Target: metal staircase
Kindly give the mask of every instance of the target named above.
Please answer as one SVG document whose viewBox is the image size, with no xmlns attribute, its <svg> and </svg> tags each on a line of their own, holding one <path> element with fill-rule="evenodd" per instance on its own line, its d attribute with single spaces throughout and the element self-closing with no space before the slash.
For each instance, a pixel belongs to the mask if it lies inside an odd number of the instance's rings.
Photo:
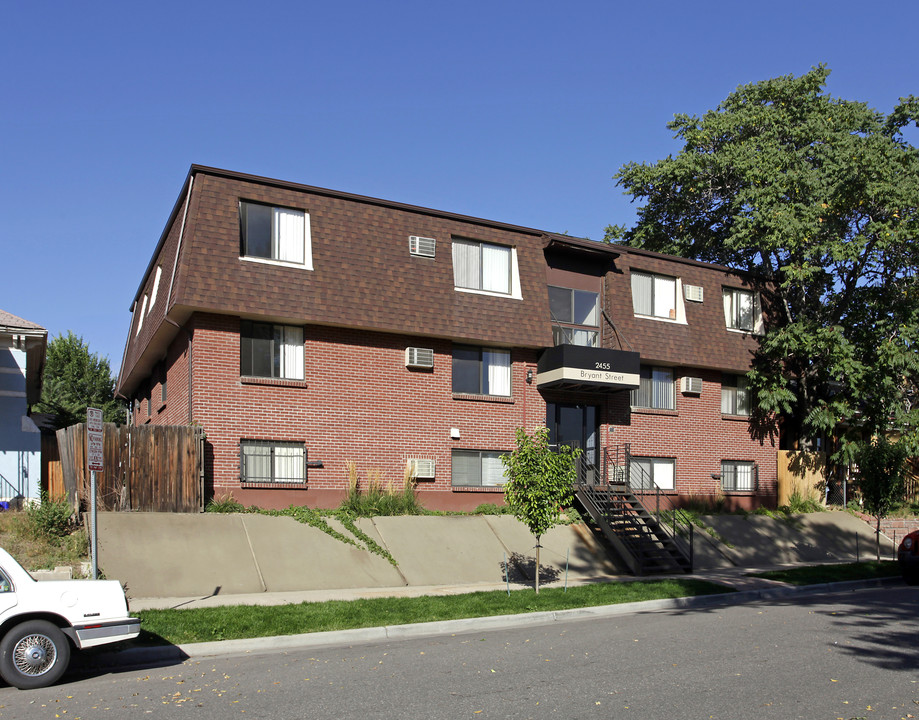
<svg viewBox="0 0 919 720">
<path fill-rule="evenodd" d="M 588 465 L 581 456 L 575 491 L 576 496 L 593 520 L 601 529 L 634 574 L 641 575 L 657 573 L 693 572 L 693 526 L 688 517 L 675 504 L 672 497 L 662 492 L 640 466 L 632 463 L 628 445 L 605 450 L 601 467 Z"/>
</svg>

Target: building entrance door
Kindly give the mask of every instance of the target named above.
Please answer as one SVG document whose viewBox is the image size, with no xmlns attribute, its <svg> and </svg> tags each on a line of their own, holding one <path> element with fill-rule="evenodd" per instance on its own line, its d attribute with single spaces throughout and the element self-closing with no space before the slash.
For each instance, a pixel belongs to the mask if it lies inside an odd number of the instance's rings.
<svg viewBox="0 0 919 720">
<path fill-rule="evenodd" d="M 546 423 L 549 433 L 549 443 L 555 447 L 565 445 L 583 450 L 578 465 L 578 482 L 597 483 L 599 459 L 599 443 L 598 410 L 597 406 L 554 403 L 548 403 Z"/>
</svg>

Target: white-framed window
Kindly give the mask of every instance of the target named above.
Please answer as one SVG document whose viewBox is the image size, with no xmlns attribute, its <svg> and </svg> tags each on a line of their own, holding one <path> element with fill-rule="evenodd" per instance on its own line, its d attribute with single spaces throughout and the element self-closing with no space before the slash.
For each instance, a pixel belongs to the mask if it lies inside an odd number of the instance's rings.
<svg viewBox="0 0 919 720">
<path fill-rule="evenodd" d="M 286 484 L 304 484 L 306 480 L 306 449 L 304 443 L 257 440 L 241 440 L 240 445 L 240 481 L 245 483 Z"/>
<path fill-rule="evenodd" d="M 138 336 L 142 328 L 144 319 L 147 313 L 147 306 L 148 298 L 145 293 L 142 303 L 139 314 L 137 317 L 137 325 L 135 334 Z"/>
<path fill-rule="evenodd" d="M 452 358 L 452 392 L 457 393 L 488 395 L 509 397 L 511 393 L 511 358 L 508 350 L 467 346 L 454 346 Z"/>
<path fill-rule="evenodd" d="M 640 374 L 639 387 L 631 391 L 631 406 L 637 408 L 645 408 L 669 410 L 675 409 L 674 374 L 672 368 L 662 367 L 640 366 Z"/>
<path fill-rule="evenodd" d="M 634 271 L 631 274 L 631 284 L 634 315 L 674 320 L 678 320 L 677 290 L 678 278 Z"/>
<path fill-rule="evenodd" d="M 519 280 L 516 276 L 516 265 L 514 248 L 485 242 L 453 238 L 452 254 L 454 273 L 454 284 L 456 289 L 515 296 L 519 296 Z"/>
<path fill-rule="evenodd" d="M 652 490 L 654 485 L 663 490 L 673 490 L 675 486 L 675 458 L 641 457 L 632 456 L 631 460 L 630 477 L 630 485 Z"/>
<path fill-rule="evenodd" d="M 461 450 L 452 450 L 452 464 L 451 483 L 453 487 L 477 487 L 500 486 L 504 485 L 507 479 L 501 457 L 507 451 Z"/>
<path fill-rule="evenodd" d="M 548 287 L 551 318 L 552 316 L 554 345 L 571 344 L 592 347 L 598 346 L 599 332 L 593 328 L 599 328 L 599 293 L 555 286 Z"/>
<path fill-rule="evenodd" d="M 239 201 L 241 244 L 241 255 L 246 258 L 301 266 L 311 270 L 312 264 L 310 221 L 309 214 L 304 211 L 249 202 Z"/>
<path fill-rule="evenodd" d="M 162 266 L 158 266 L 156 270 L 153 287 L 151 293 L 151 297 L 148 312 L 152 311 L 154 305 L 155 305 L 158 295 L 158 290 L 161 278 L 162 272 Z"/>
<path fill-rule="evenodd" d="M 721 409 L 722 414 L 737 415 L 750 415 L 752 408 L 751 397 L 747 378 L 742 375 L 734 375 L 724 374 L 722 378 Z"/>
<path fill-rule="evenodd" d="M 721 482 L 723 491 L 744 492 L 754 492 L 757 486 L 758 476 L 758 469 L 755 462 L 730 460 L 721 460 Z"/>
<path fill-rule="evenodd" d="M 723 288 L 723 299 L 726 328 L 731 329 L 752 332 L 757 331 L 758 318 L 756 294 L 752 291 L 733 288 Z"/>
<path fill-rule="evenodd" d="M 245 376 L 300 380 L 304 380 L 304 343 L 302 327 L 279 325 L 242 320 L 240 324 L 240 374 Z"/>
</svg>

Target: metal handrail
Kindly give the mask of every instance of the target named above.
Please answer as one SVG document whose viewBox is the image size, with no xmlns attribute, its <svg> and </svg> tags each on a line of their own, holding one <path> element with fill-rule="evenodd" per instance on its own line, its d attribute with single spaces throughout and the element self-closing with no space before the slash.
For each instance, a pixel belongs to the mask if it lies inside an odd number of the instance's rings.
<svg viewBox="0 0 919 720">
<path fill-rule="evenodd" d="M 0 481 L 8 487 L 12 492 L 11 498 L 14 499 L 22 497 L 21 491 L 0 473 Z"/>
<path fill-rule="evenodd" d="M 639 501 L 646 511 L 654 516 L 659 527 L 666 531 L 670 538 L 686 557 L 692 570 L 694 559 L 694 526 L 689 516 L 677 505 L 672 496 L 662 491 L 649 474 L 639 465 L 633 463 L 629 445 L 627 443 L 623 448 L 626 469 L 625 476 L 626 487 Z M 636 473 L 639 476 L 635 482 Z"/>
<path fill-rule="evenodd" d="M 629 528 L 640 533 L 649 534 L 648 528 L 641 523 L 635 522 L 623 498 L 608 494 L 608 483 L 599 481 L 607 476 L 605 470 L 601 473 L 589 471 L 599 469 L 594 466 L 590 466 L 582 456 L 577 460 L 578 470 L 578 485 L 588 499 L 607 520 L 614 517 L 629 523 Z M 642 543 L 634 538 L 632 534 L 623 529 L 610 525 L 609 529 L 640 563 L 641 559 L 639 551 Z"/>
<path fill-rule="evenodd" d="M 687 514 L 680 509 L 672 497 L 661 490 L 646 471 L 631 460 L 630 445 L 604 448 L 602 460 L 599 467 L 586 462 L 583 456 L 578 460 L 578 487 L 597 509 L 627 524 L 627 528 L 611 524 L 610 529 L 634 556 L 640 572 L 643 568 L 643 556 L 640 551 L 643 544 L 669 542 L 688 562 L 691 571 L 694 558 L 694 527 Z M 638 521 L 634 508 L 624 500 L 626 495 L 632 495 L 652 518 L 654 522 Z"/>
</svg>

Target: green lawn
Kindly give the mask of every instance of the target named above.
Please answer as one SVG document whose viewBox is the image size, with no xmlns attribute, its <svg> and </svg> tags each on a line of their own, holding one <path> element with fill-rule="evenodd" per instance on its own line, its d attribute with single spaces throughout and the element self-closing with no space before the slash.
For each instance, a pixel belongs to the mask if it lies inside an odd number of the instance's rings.
<svg viewBox="0 0 919 720">
<path fill-rule="evenodd" d="M 860 580 L 900 576 L 900 571 L 896 561 L 868 561 L 859 563 L 822 565 L 792 568 L 760 573 L 750 573 L 751 576 L 775 580 L 794 585 L 805 585 L 854 580 Z"/>
<path fill-rule="evenodd" d="M 687 579 L 664 579 L 659 580 L 600 583 L 567 588 L 543 588 L 537 596 L 533 590 L 491 591 L 448 596 L 431 596 L 408 598 L 379 598 L 348 601 L 332 601 L 275 606 L 236 606 L 175 610 L 148 610 L 137 613 L 142 621 L 142 635 L 134 644 L 178 644 L 244 638 L 262 637 L 391 625 L 546 611 L 733 592 L 731 588 L 701 580 Z"/>
<path fill-rule="evenodd" d="M 274 606 L 240 606 L 171 610 L 149 610 L 136 613 L 142 619 L 142 632 L 135 645 L 178 644 L 305 633 L 546 611 L 735 592 L 732 588 L 702 580 L 669 578 L 665 579 L 590 584 L 567 588 L 543 588 L 538 596 L 532 589 L 470 593 L 461 595 L 363 599 L 350 601 L 332 601 Z M 753 574 L 795 585 L 803 585 L 898 576 L 899 570 L 895 561 L 810 566 Z"/>
</svg>

